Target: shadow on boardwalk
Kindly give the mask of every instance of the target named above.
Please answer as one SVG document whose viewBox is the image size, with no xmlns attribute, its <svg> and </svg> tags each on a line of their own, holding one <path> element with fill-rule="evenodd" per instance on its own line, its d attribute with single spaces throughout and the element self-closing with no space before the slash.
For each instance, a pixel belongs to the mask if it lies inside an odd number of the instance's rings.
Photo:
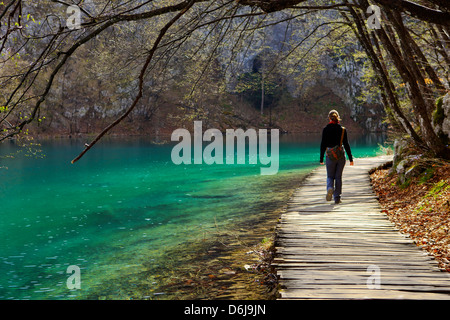
<svg viewBox="0 0 450 320">
<path fill-rule="evenodd" d="M 294 194 L 285 213 L 281 217 L 280 222 L 277 227 L 277 252 L 273 264 L 279 277 L 281 299 L 450 299 L 450 275 L 439 270 L 436 262 L 404 235 L 400 233 L 380 210 L 379 204 L 370 184 L 368 171 L 392 159 L 389 155 L 374 158 L 356 159 L 354 167 L 346 166 L 343 178 L 342 204 L 336 205 L 325 200 L 326 167 L 322 166 L 314 171 Z"/>
</svg>

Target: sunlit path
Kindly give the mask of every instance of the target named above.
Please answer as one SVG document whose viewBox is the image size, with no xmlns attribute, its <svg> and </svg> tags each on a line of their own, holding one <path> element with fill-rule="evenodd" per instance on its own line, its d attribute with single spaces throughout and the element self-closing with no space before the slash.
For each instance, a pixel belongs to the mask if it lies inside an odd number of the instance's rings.
<svg viewBox="0 0 450 320">
<path fill-rule="evenodd" d="M 315 170 L 295 193 L 286 212 L 282 215 L 277 230 L 277 255 L 275 261 L 281 287 L 281 299 L 445 299 L 450 299 L 450 277 L 448 273 L 439 271 L 437 263 L 423 251 L 415 246 L 414 242 L 398 232 L 388 219 L 386 215 L 380 212 L 380 207 L 371 187 L 368 172 L 372 168 L 389 161 L 391 157 L 383 156 L 375 158 L 357 159 L 354 167 L 348 166 L 344 169 L 342 203 L 338 205 L 325 201 L 325 188 L 326 170 L 323 166 Z"/>
</svg>

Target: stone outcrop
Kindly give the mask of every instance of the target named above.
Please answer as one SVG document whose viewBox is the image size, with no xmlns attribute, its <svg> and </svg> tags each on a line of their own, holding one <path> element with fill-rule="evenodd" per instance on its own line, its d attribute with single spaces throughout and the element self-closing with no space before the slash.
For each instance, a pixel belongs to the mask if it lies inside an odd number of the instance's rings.
<svg viewBox="0 0 450 320">
<path fill-rule="evenodd" d="M 438 99 L 436 103 L 436 109 L 433 114 L 433 126 L 436 133 L 443 141 L 450 142 L 450 93 L 447 93 L 446 95 Z"/>
</svg>

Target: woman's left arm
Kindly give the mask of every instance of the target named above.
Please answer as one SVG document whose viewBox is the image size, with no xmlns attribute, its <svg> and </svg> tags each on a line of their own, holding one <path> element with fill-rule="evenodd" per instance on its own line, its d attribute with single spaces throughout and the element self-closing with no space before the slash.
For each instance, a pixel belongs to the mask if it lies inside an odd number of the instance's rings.
<svg viewBox="0 0 450 320">
<path fill-rule="evenodd" d="M 353 165 L 353 158 L 350 146 L 348 142 L 348 139 L 347 130 L 345 130 L 344 137 L 344 142 L 343 142 L 345 150 L 348 156 L 350 163 L 350 165 Z"/>
</svg>

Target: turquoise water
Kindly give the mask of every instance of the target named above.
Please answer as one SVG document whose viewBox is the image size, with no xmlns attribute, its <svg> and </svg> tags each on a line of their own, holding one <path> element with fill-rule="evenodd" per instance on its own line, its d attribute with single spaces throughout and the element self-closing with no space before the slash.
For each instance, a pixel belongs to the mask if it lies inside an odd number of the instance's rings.
<svg viewBox="0 0 450 320">
<path fill-rule="evenodd" d="M 260 165 L 173 165 L 170 155 L 173 145 L 156 145 L 145 139 L 105 139 L 74 165 L 69 162 L 81 151 L 84 141 L 60 140 L 42 142 L 43 158 L 27 157 L 20 154 L 13 159 L 0 157 L 0 211 L 1 215 L 0 224 L 0 299 L 99 299 L 153 298 L 161 294 L 160 287 L 167 284 L 165 278 L 170 268 L 176 268 L 177 259 L 167 254 L 176 248 L 181 252 L 192 255 L 189 244 L 204 240 L 218 225 L 231 230 L 251 220 L 264 219 L 265 215 L 283 205 L 287 192 L 296 186 L 299 178 L 318 165 L 318 137 L 294 136 L 281 136 L 280 147 L 280 171 L 275 176 L 260 176 Z M 382 139 L 373 136 L 357 138 L 351 141 L 354 157 L 374 156 Z M 81 290 L 67 288 L 68 277 L 67 268 L 72 265 L 79 266 L 81 274 Z M 0 154 L 5 155 L 18 150 L 12 141 L 0 144 Z"/>
</svg>

